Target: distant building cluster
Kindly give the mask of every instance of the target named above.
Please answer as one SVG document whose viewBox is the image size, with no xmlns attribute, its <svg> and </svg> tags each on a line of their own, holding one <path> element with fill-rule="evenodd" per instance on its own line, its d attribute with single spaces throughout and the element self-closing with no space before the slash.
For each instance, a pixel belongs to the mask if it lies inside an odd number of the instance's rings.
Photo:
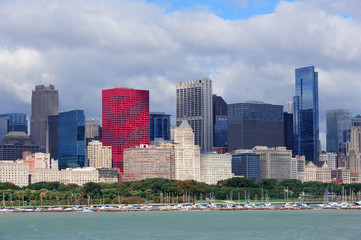
<svg viewBox="0 0 361 240">
<path fill-rule="evenodd" d="M 28 130 L 28 120 L 25 113 L 0 113 L 0 182 L 11 182 L 21 186 L 43 181 L 56 181 L 81 185 L 87 182 L 105 182 L 132 181 L 150 178 L 161 178 L 181 180 L 194 180 L 212 184 L 231 177 L 243 177 L 257 180 L 266 179 L 298 179 L 303 182 L 312 181 L 346 183 L 361 183 L 361 115 L 353 114 L 351 109 L 335 109 L 326 111 L 327 152 L 322 152 L 319 136 L 318 72 L 311 66 L 295 69 L 295 93 L 292 101 L 287 101 L 285 111 L 283 106 L 257 101 L 227 103 L 223 97 L 213 93 L 211 79 L 205 79 L 177 83 L 175 89 L 176 107 L 175 126 L 171 127 L 171 115 L 164 112 L 150 112 L 149 91 L 125 88 L 102 89 L 102 114 L 101 125 L 96 119 L 86 119 L 84 110 L 74 110 L 59 112 L 59 94 L 54 85 L 37 85 L 32 92 L 30 121 L 31 131 Z"/>
</svg>

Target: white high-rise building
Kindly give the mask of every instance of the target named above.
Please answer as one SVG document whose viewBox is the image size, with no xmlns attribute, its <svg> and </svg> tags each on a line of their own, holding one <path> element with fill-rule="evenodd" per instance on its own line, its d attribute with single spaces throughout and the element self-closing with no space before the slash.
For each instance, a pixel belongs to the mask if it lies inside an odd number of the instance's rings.
<svg viewBox="0 0 361 240">
<path fill-rule="evenodd" d="M 112 168 L 112 150 L 111 146 L 103 146 L 101 141 L 93 141 L 88 144 L 87 150 L 89 162 L 89 167 L 100 168 Z"/>
<path fill-rule="evenodd" d="M 183 120 L 179 127 L 174 128 L 174 136 L 175 150 L 174 148 L 175 156 L 175 167 L 174 165 L 175 173 L 175 180 L 189 180 L 194 179 L 192 180 L 200 181 L 200 150 L 199 146 L 194 144 L 194 134 L 191 127 L 186 120 Z"/>
<path fill-rule="evenodd" d="M 194 132 L 195 138 L 195 144 L 200 146 L 202 152 L 208 152 L 212 151 L 213 141 L 213 116 L 212 93 L 212 84 L 211 80 L 207 79 L 193 81 L 183 82 L 177 83 L 176 88 L 176 118 L 177 126 L 181 126 L 182 120 L 188 120 L 189 125 L 191 126 Z"/>
</svg>

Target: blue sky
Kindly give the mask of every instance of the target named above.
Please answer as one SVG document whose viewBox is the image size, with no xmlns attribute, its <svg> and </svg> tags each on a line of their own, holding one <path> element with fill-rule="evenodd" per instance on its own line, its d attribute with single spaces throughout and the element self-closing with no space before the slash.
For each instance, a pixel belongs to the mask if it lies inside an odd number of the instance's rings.
<svg viewBox="0 0 361 240">
<path fill-rule="evenodd" d="M 192 9 L 205 10 L 209 11 L 222 18 L 227 20 L 246 19 L 258 15 L 268 14 L 272 13 L 277 5 L 281 1 L 277 0 L 201 0 L 197 1 L 187 0 L 149 0 L 146 2 L 151 2 L 161 6 L 165 8 L 167 12 L 181 11 L 187 9 Z M 286 2 L 294 2 L 290 0 Z"/>
</svg>

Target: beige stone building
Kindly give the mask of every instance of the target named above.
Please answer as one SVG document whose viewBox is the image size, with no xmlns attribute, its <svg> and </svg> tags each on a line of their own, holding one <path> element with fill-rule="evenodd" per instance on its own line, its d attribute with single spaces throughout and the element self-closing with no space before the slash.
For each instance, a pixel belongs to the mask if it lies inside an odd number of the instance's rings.
<svg viewBox="0 0 361 240">
<path fill-rule="evenodd" d="M 0 182 L 10 182 L 20 187 L 27 186 L 29 182 L 29 170 L 28 172 L 29 165 L 26 163 L 18 163 L 11 161 L 0 161 Z"/>
<path fill-rule="evenodd" d="M 326 183 L 331 182 L 331 170 L 327 164 L 327 162 L 309 162 L 305 167 L 303 172 L 298 172 L 298 179 L 303 182 L 317 181 Z"/>
<path fill-rule="evenodd" d="M 56 169 L 35 169 L 33 170 L 29 170 L 29 184 L 33 184 L 39 182 L 59 182 L 59 175 L 60 171 Z"/>
<path fill-rule="evenodd" d="M 216 184 L 218 181 L 230 178 L 232 177 L 232 165 L 231 167 L 232 161 L 232 156 L 229 154 L 205 153 L 200 155 L 200 180 L 208 184 Z"/>
<path fill-rule="evenodd" d="M 62 169 L 59 173 L 59 182 L 65 184 L 69 184 L 71 183 L 76 184 L 80 186 L 84 185 L 86 183 L 91 182 L 100 183 L 98 182 L 111 183 L 118 182 L 118 173 L 116 169 L 98 169 L 90 167 L 86 168 L 64 169 Z"/>
<path fill-rule="evenodd" d="M 291 179 L 292 177 L 292 151 L 288 150 L 284 147 L 269 148 L 264 146 L 257 146 L 253 148 L 253 152 L 260 155 L 260 173 L 261 179 L 278 179 L 276 180 Z"/>
<path fill-rule="evenodd" d="M 191 180 L 200 181 L 200 147 L 197 145 L 195 145 L 194 134 L 192 129 L 186 120 L 183 120 L 179 127 L 174 128 L 175 157 L 175 179 L 180 180 Z"/>
<path fill-rule="evenodd" d="M 112 168 L 112 150 L 111 146 L 103 146 L 101 141 L 93 141 L 88 143 L 87 150 L 89 162 L 89 167 L 100 168 Z"/>
<path fill-rule="evenodd" d="M 142 145 L 124 150 L 124 174 L 129 175 L 133 174 L 135 181 L 141 180 L 149 178 L 159 178 L 172 179 L 172 176 L 174 176 L 174 167 L 172 171 L 172 161 L 174 163 L 174 149 L 171 144 L 161 144 L 159 147 L 146 145 Z"/>
</svg>

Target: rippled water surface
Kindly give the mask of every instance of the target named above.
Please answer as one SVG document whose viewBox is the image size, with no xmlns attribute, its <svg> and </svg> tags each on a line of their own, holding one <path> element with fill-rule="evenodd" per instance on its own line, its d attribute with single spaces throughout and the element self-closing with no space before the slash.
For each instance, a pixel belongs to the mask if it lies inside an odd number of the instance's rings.
<svg viewBox="0 0 361 240">
<path fill-rule="evenodd" d="M 252 240 L 261 239 L 274 240 L 285 239 L 289 240 L 296 239 L 333 239 L 337 240 L 348 239 L 361 239 L 361 210 L 271 210 L 269 211 L 188 211 L 166 212 L 79 212 L 57 213 L 0 213 L 0 239 L 248 239 Z"/>
</svg>

